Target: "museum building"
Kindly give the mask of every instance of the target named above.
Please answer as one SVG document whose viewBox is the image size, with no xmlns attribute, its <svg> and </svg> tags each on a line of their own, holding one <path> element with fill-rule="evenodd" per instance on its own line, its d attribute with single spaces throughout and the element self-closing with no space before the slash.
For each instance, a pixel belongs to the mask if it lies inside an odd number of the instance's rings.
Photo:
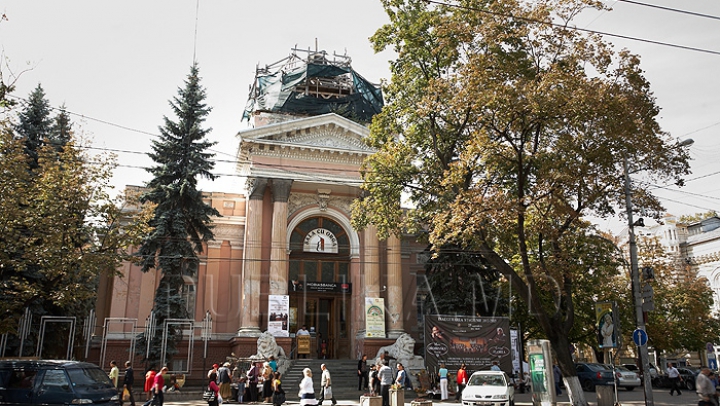
<svg viewBox="0 0 720 406">
<path fill-rule="evenodd" d="M 362 195 L 360 165 L 374 151 L 362 141 L 370 134 L 367 125 L 383 104 L 380 87 L 369 82 L 352 69 L 350 58 L 319 51 L 292 50 L 290 56 L 272 65 L 258 69 L 244 116 L 254 127 L 238 132 L 237 175 L 246 180 L 245 188 L 234 193 L 207 192 L 204 199 L 223 215 L 214 220 L 214 239 L 207 244 L 197 276 L 186 277 L 184 295 L 194 320 L 182 322 L 186 342 L 172 361 L 171 370 L 193 374 L 202 373 L 206 359 L 221 360 L 232 353 L 239 357 L 250 357 L 257 352 L 257 336 L 270 329 L 287 356 L 298 354 L 293 335 L 304 324 L 312 334 L 311 357 L 324 339 L 328 358 L 358 359 L 364 353 L 372 355 L 404 333 L 409 333 L 419 342 L 422 338 L 422 323 L 418 320 L 423 294 L 425 245 L 417 243 L 413 236 L 394 236 L 381 241 L 373 227 L 360 231 L 351 226 L 351 204 Z M 112 358 L 125 359 L 135 334 L 148 331 L 159 273 L 154 270 L 143 274 L 138 266 L 127 263 L 120 270 L 121 276 L 101 280 L 96 311 L 96 334 L 103 337 L 100 363 Z M 372 306 L 372 317 L 381 317 L 370 330 L 367 317 Z"/>
</svg>

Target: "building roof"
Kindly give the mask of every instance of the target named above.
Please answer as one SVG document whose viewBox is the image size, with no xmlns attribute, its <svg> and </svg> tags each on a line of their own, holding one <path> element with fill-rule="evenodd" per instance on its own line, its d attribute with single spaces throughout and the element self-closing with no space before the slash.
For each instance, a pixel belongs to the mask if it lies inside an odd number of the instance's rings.
<svg viewBox="0 0 720 406">
<path fill-rule="evenodd" d="M 263 112 L 288 114 L 302 116 L 313 116 L 332 112 L 358 122 L 369 123 L 374 115 L 380 112 L 383 106 L 383 99 L 380 86 L 373 84 L 364 78 L 351 67 L 351 59 L 345 55 L 329 54 L 325 51 L 308 51 L 293 49 L 289 56 L 271 65 L 256 70 L 256 74 L 243 115 L 243 120 L 250 120 L 253 115 Z M 307 53 L 307 57 L 301 57 L 298 53 Z"/>
</svg>

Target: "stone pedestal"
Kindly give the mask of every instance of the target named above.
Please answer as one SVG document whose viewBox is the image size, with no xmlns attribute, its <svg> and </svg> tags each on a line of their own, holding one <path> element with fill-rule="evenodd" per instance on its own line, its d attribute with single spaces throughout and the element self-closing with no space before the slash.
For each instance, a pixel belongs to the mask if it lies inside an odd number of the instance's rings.
<svg viewBox="0 0 720 406">
<path fill-rule="evenodd" d="M 382 406 L 382 397 L 380 396 L 361 396 L 360 399 L 360 406 Z"/>
<path fill-rule="evenodd" d="M 612 406 L 615 404 L 614 393 L 614 386 L 608 385 L 596 385 L 597 405 L 600 406 Z"/>
<path fill-rule="evenodd" d="M 398 389 L 390 389 L 389 393 L 390 401 L 390 406 L 404 406 L 405 401 L 404 398 L 404 389 L 400 388 Z"/>
</svg>

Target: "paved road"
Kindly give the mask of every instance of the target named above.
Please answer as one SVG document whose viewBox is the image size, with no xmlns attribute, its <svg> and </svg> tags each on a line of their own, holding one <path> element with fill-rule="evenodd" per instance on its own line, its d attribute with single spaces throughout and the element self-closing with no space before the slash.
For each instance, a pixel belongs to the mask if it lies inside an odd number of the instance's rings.
<svg viewBox="0 0 720 406">
<path fill-rule="evenodd" d="M 698 401 L 698 397 L 694 391 L 685 391 L 681 396 L 669 396 L 669 389 L 653 389 L 654 405 L 659 406 L 684 405 L 683 406 L 697 405 Z M 632 391 L 621 390 L 618 394 L 619 403 L 623 406 L 636 405 L 645 405 L 644 392 L 639 388 Z M 208 404 L 200 400 L 196 401 L 188 401 L 166 402 L 165 406 L 202 406 Z M 517 393 L 515 400 L 515 404 L 519 406 L 527 406 L 532 404 L 530 395 Z M 558 405 L 563 406 L 570 405 L 566 391 L 558 400 Z M 586 399 L 591 404 L 596 404 L 596 396 L 594 392 L 585 392 Z M 338 405 L 342 406 L 355 405 L 359 405 L 359 399 L 355 401 L 342 400 L 338 401 Z M 440 402 L 436 400 L 434 403 L 450 406 L 458 405 L 460 403 L 454 402 Z M 285 405 L 296 406 L 298 403 L 290 402 Z M 406 406 L 410 406 L 410 399 L 406 398 Z M 324 406 L 330 406 L 330 402 L 325 402 Z M 237 405 L 237 403 L 228 403 L 228 405 Z M 143 405 L 138 403 L 137 406 Z M 260 403 L 256 405 L 264 405 Z"/>
</svg>

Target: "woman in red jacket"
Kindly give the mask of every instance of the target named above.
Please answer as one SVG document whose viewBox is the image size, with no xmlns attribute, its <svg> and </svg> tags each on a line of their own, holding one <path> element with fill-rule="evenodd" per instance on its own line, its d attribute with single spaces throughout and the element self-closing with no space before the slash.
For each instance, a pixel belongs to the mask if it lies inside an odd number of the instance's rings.
<svg viewBox="0 0 720 406">
<path fill-rule="evenodd" d="M 215 397 L 213 401 L 208 401 L 209 406 L 218 406 L 219 387 L 216 382 L 217 376 L 217 374 L 213 372 L 209 375 L 208 389 L 211 390 L 215 393 Z"/>
<path fill-rule="evenodd" d="M 468 375 L 466 369 L 466 364 L 462 363 L 460 368 L 457 373 L 457 383 L 458 389 L 456 393 L 455 400 L 457 401 L 461 400 L 462 395 L 462 391 L 463 391 L 467 383 L 468 379 Z"/>
</svg>

